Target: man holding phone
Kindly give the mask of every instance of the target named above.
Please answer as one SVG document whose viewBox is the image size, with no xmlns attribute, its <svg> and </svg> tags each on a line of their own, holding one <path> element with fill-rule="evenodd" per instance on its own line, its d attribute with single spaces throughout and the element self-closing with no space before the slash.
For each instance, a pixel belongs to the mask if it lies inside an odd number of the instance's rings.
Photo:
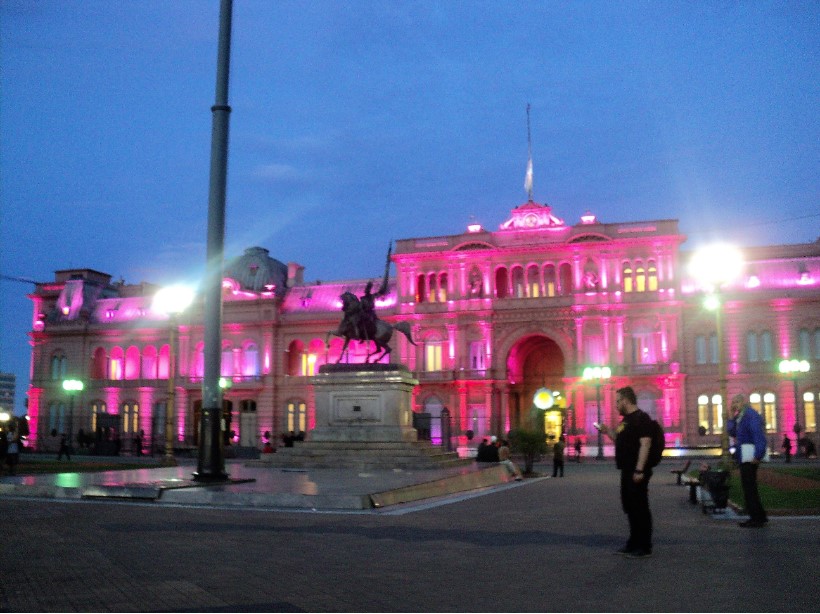
<svg viewBox="0 0 820 614">
<path fill-rule="evenodd" d="M 621 471 L 621 502 L 629 522 L 630 534 L 625 546 L 614 553 L 634 558 L 649 558 L 652 553 L 652 520 L 648 498 L 648 484 L 652 474 L 648 461 L 652 438 L 652 418 L 637 407 L 637 398 L 633 389 L 628 386 L 616 390 L 616 408 L 623 419 L 616 429 L 603 424 L 595 424 L 596 428 L 613 440 L 615 444 L 616 467 Z"/>
</svg>

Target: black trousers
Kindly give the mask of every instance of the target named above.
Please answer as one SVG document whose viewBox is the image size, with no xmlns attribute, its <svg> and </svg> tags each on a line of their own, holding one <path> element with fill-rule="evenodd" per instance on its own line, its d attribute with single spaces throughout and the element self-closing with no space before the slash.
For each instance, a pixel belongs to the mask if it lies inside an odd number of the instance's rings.
<svg viewBox="0 0 820 614">
<path fill-rule="evenodd" d="M 747 511 L 752 521 L 767 522 L 767 516 L 760 500 L 757 481 L 757 474 L 759 465 L 755 463 L 740 463 L 740 471 L 741 483 Z"/>
<path fill-rule="evenodd" d="M 649 508 L 648 493 L 648 484 L 652 473 L 646 473 L 643 480 L 639 483 L 634 483 L 632 471 L 621 471 L 621 498 L 623 510 L 627 515 L 629 523 L 630 533 L 626 546 L 630 549 L 637 549 L 652 550 L 652 516 Z"/>
<path fill-rule="evenodd" d="M 554 458 L 553 463 L 553 473 L 552 477 L 558 477 L 560 472 L 560 477 L 564 476 L 564 458 L 558 459 Z"/>
</svg>

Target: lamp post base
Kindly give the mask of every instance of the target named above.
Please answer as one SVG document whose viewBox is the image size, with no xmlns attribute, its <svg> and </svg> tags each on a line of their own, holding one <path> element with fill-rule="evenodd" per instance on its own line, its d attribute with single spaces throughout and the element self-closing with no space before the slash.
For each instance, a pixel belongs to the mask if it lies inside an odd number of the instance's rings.
<svg viewBox="0 0 820 614">
<path fill-rule="evenodd" d="M 194 481 L 200 482 L 206 482 L 210 483 L 219 482 L 224 482 L 229 480 L 229 474 L 222 472 L 209 473 L 205 472 L 195 472 L 192 474 Z"/>
</svg>

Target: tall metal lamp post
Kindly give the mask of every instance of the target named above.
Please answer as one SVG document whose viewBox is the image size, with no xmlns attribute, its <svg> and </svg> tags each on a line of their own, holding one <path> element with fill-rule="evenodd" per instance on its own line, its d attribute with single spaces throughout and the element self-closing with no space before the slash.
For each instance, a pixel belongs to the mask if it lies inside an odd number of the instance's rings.
<svg viewBox="0 0 820 614">
<path fill-rule="evenodd" d="M 611 378 L 611 369 L 607 366 L 586 367 L 583 372 L 583 380 L 586 382 L 594 382 L 596 390 L 597 420 L 598 424 L 602 423 L 601 403 L 600 390 L 603 383 Z M 599 461 L 604 459 L 603 446 L 603 433 L 598 428 L 597 443 L 597 453 L 596 457 Z"/>
<path fill-rule="evenodd" d="M 723 426 L 721 434 L 721 456 L 724 467 L 728 466 L 730 460 L 728 426 L 730 406 L 728 398 L 728 381 L 726 369 L 725 348 L 723 337 L 723 309 L 720 291 L 723 286 L 738 277 L 743 265 L 743 256 L 737 248 L 722 243 L 702 248 L 695 252 L 689 264 L 689 272 L 707 293 L 703 304 L 705 308 L 715 312 L 716 335 L 717 339 L 719 383 L 723 417 Z"/>
<path fill-rule="evenodd" d="M 69 416 L 68 443 L 69 447 L 72 447 L 73 435 L 74 407 L 74 400 L 76 393 L 81 392 L 84 388 L 84 384 L 81 380 L 73 379 L 67 379 L 62 382 L 63 389 L 68 393 L 70 401 L 69 404 Z"/>
<path fill-rule="evenodd" d="M 178 333 L 178 316 L 193 302 L 194 291 L 186 286 L 176 285 L 161 289 L 154 297 L 153 306 L 154 311 L 167 315 L 169 319 L 168 385 L 165 424 L 166 445 L 165 450 L 165 463 L 170 464 L 175 464 L 173 449 L 174 445 L 175 387 L 175 377 L 176 349 Z M 153 432 L 152 434 L 152 448 L 153 446 Z"/>
<path fill-rule="evenodd" d="M 794 409 L 795 411 L 795 421 L 793 429 L 797 439 L 799 440 L 801 431 L 803 430 L 800 420 L 800 415 L 801 411 L 797 379 L 799 375 L 810 371 L 810 363 L 806 360 L 802 360 L 794 359 L 790 360 L 784 359 L 779 364 L 779 371 L 791 379 L 793 383 Z"/>
</svg>

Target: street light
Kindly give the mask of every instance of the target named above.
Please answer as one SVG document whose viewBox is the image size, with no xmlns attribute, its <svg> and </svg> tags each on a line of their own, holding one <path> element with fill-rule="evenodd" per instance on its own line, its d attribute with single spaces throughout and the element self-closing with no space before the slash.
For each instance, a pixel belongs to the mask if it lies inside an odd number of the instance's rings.
<svg viewBox="0 0 820 614">
<path fill-rule="evenodd" d="M 702 305 L 708 310 L 714 311 L 718 351 L 718 366 L 720 393 L 723 412 L 723 427 L 721 435 L 721 455 L 724 466 L 728 466 L 730 460 L 728 426 L 729 419 L 728 382 L 726 371 L 725 349 L 723 340 L 722 305 L 720 294 L 721 287 L 737 277 L 743 266 L 743 255 L 737 248 L 724 244 L 716 244 L 702 248 L 695 252 L 689 264 L 689 272 L 701 285 L 707 294 Z"/>
<path fill-rule="evenodd" d="M 791 359 L 793 360 L 784 359 L 779 364 L 779 371 L 783 374 L 792 379 L 793 385 L 795 420 L 794 428 L 793 429 L 798 440 L 799 440 L 802 429 L 800 422 L 800 408 L 797 378 L 802 373 L 808 373 L 810 370 L 810 364 L 807 360 L 803 360 Z M 803 407 L 804 412 L 806 407 Z"/>
<path fill-rule="evenodd" d="M 176 345 L 178 317 L 193 301 L 194 291 L 189 287 L 181 285 L 174 285 L 159 290 L 154 297 L 153 306 L 154 311 L 167 315 L 169 319 L 168 393 L 166 409 L 165 431 L 166 439 L 165 462 L 170 465 L 175 463 L 173 451 L 174 441 L 175 387 L 175 349 Z M 152 432 L 152 448 L 154 438 Z"/>
<path fill-rule="evenodd" d="M 69 419 L 68 442 L 69 449 L 71 449 L 73 438 L 73 430 L 74 398 L 78 392 L 81 392 L 84 388 L 84 384 L 81 380 L 71 379 L 67 379 L 62 382 L 63 389 L 68 393 L 70 401 L 69 408 Z"/>
<path fill-rule="evenodd" d="M 602 423 L 600 391 L 602 383 L 611 378 L 611 369 L 607 366 L 586 367 L 583 372 L 583 381 L 591 381 L 595 383 L 596 391 L 597 417 L 598 424 Z M 604 459 L 603 448 L 603 432 L 598 428 L 597 443 L 598 448 L 596 457 L 599 461 Z"/>
</svg>

